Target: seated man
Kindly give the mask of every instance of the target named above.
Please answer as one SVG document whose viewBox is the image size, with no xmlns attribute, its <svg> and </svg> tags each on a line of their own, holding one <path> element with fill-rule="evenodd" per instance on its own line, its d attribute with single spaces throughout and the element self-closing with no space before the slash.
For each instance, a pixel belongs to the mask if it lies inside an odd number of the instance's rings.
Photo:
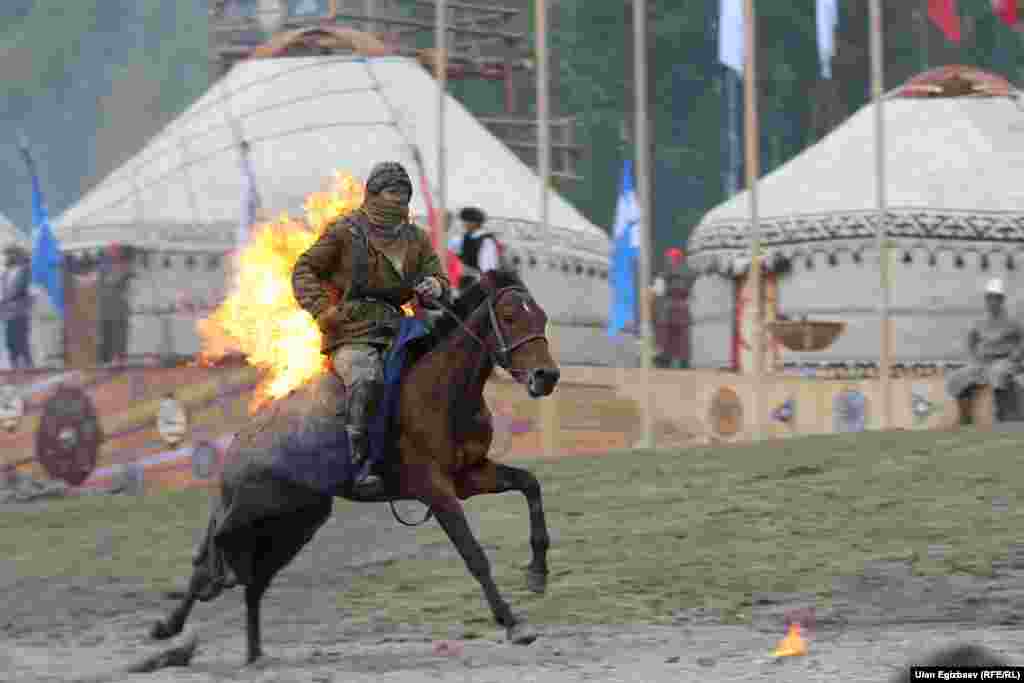
<svg viewBox="0 0 1024 683">
<path fill-rule="evenodd" d="M 969 361 L 966 366 L 951 373 L 947 380 L 947 390 L 960 404 L 961 423 L 966 424 L 970 422 L 970 400 L 976 387 L 987 384 L 992 386 L 995 394 L 996 410 L 996 419 L 1001 421 L 1012 417 L 1016 409 L 1016 379 L 1024 370 L 1024 328 L 1008 317 L 1005 307 L 1005 289 L 1002 279 L 993 279 L 987 285 L 985 295 L 987 318 L 972 325 L 967 338 Z"/>
</svg>

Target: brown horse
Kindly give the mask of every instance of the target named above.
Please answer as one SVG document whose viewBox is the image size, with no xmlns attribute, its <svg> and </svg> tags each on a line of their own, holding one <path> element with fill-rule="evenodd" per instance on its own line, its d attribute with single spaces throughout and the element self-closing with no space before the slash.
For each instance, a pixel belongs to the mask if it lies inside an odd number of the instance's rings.
<svg viewBox="0 0 1024 683">
<path fill-rule="evenodd" d="M 551 394 L 561 374 L 549 351 L 545 333 L 547 316 L 515 273 L 494 271 L 465 293 L 436 325 L 432 340 L 412 358 L 400 389 L 397 416 L 397 435 L 385 497 L 362 501 L 345 492 L 341 497 L 359 502 L 417 500 L 428 506 L 480 585 L 498 624 L 506 628 L 509 641 L 529 645 L 537 636 L 521 615 L 514 614 L 494 583 L 488 557 L 472 533 L 460 501 L 476 495 L 520 491 L 528 502 L 532 556 L 526 575 L 528 589 L 541 594 L 547 587 L 549 538 L 538 480 L 528 471 L 490 461 L 487 456 L 492 438 L 492 419 L 482 393 L 495 365 L 505 368 L 535 398 Z M 259 610 L 262 597 L 274 576 L 294 558 L 330 516 L 333 498 L 269 475 L 268 455 L 282 434 L 295 433 L 297 423 L 315 413 L 316 398 L 304 390 L 278 402 L 236 436 L 226 456 L 219 500 L 214 504 L 206 536 L 194 561 L 195 566 L 186 596 L 167 618 L 156 623 L 150 635 L 166 639 L 180 633 L 196 601 L 210 601 L 232 585 L 244 584 L 247 619 L 247 658 L 250 662 L 262 656 Z M 339 381 L 329 373 L 322 381 Z"/>
</svg>

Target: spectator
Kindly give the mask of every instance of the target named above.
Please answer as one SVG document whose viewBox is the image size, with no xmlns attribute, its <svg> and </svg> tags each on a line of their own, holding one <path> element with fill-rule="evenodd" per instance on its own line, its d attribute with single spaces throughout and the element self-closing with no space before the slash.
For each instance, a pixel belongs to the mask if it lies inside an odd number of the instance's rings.
<svg viewBox="0 0 1024 683">
<path fill-rule="evenodd" d="M 30 346 L 30 316 L 32 305 L 30 259 L 27 250 L 17 245 L 10 245 L 4 251 L 7 269 L 4 273 L 2 292 L 0 292 L 0 316 L 5 321 L 6 344 L 11 367 L 15 369 L 33 367 Z"/>
<path fill-rule="evenodd" d="M 123 363 L 127 349 L 128 331 L 130 320 L 130 283 L 134 275 L 125 253 L 119 245 L 113 244 L 102 258 L 99 280 L 99 295 L 98 300 L 100 328 L 100 364 Z"/>
<path fill-rule="evenodd" d="M 967 343 L 969 361 L 966 366 L 951 373 L 947 379 L 947 392 L 960 403 L 961 422 L 965 424 L 970 422 L 970 402 L 976 387 L 987 384 L 993 388 L 995 396 L 996 419 L 1000 421 L 1011 419 L 1016 412 L 1016 379 L 1024 374 L 1024 330 L 1019 323 L 1008 316 L 1005 307 L 1005 288 L 1003 280 L 996 278 L 989 281 L 985 291 L 986 318 L 975 323 L 968 332 Z"/>
<path fill-rule="evenodd" d="M 478 280 L 483 273 L 498 269 L 501 263 L 499 248 L 496 237 L 489 231 L 482 229 L 487 217 L 481 209 L 473 207 L 466 207 L 458 214 L 464 226 L 464 234 L 451 239 L 448 246 L 459 258 L 462 264 L 464 274 L 457 285 L 461 292 Z"/>
<path fill-rule="evenodd" d="M 689 342 L 690 326 L 690 317 L 688 299 L 695 277 L 691 270 L 685 265 L 683 251 L 677 248 L 673 248 L 666 251 L 665 271 L 655 284 L 656 299 L 653 313 L 657 346 L 659 350 L 658 364 L 664 367 L 684 369 L 689 367 L 690 346 Z"/>
</svg>

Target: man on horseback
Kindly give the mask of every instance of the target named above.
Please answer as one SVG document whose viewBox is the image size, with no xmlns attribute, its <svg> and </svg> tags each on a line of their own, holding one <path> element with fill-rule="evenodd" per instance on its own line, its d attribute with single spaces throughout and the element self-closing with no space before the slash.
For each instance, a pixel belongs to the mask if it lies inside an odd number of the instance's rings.
<svg viewBox="0 0 1024 683">
<path fill-rule="evenodd" d="M 427 233 L 410 222 L 409 211 L 413 184 L 406 170 L 398 162 L 383 162 L 372 169 L 366 183 L 366 197 L 361 208 L 329 225 L 317 242 L 298 258 L 293 270 L 292 283 L 296 301 L 314 317 L 322 333 L 322 353 L 329 356 L 331 367 L 344 386 L 332 383 L 334 408 L 339 427 L 346 430 L 351 459 L 361 466 L 369 456 L 368 429 L 374 403 L 379 400 L 382 387 L 384 352 L 398 331 L 402 305 L 417 293 L 425 302 L 449 297 L 450 286 Z M 353 488 L 358 495 L 369 496 L 381 492 L 383 483 L 371 464 L 360 468 Z"/>
</svg>

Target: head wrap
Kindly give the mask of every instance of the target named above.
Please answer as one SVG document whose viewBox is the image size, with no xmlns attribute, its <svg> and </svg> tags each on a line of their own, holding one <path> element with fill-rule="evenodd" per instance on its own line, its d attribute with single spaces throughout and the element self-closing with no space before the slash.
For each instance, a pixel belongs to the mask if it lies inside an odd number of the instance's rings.
<svg viewBox="0 0 1024 683">
<path fill-rule="evenodd" d="M 379 195 L 384 190 L 401 187 L 407 189 L 410 197 L 412 193 L 412 183 L 410 177 L 402 165 L 396 162 L 382 162 L 374 166 L 366 182 L 366 194 L 362 209 L 367 216 L 376 234 L 383 237 L 390 236 L 397 236 L 397 227 L 409 219 L 409 202 L 400 202 L 387 199 Z"/>
<path fill-rule="evenodd" d="M 397 185 L 405 185 L 411 196 L 413 188 L 411 179 L 405 168 L 400 163 L 388 161 L 376 164 L 371 170 L 366 183 L 366 193 L 377 194 L 390 187 Z"/>
</svg>

